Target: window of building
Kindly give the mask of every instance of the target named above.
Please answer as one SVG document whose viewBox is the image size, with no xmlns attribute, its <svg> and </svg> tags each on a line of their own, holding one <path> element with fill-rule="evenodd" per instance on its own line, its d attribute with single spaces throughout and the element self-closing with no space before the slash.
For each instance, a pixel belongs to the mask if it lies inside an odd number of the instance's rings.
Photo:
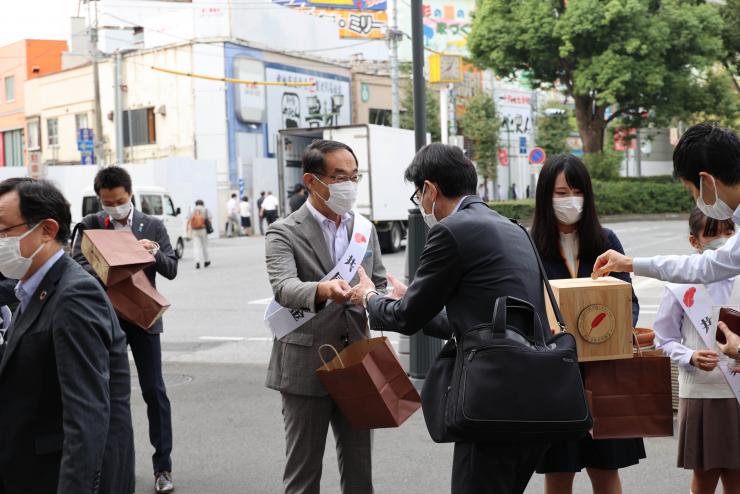
<svg viewBox="0 0 740 494">
<path fill-rule="evenodd" d="M 50 146 L 58 146 L 59 144 L 58 125 L 58 121 L 57 117 L 52 119 L 47 119 L 47 144 Z"/>
<path fill-rule="evenodd" d="M 154 108 L 143 108 L 134 110 L 127 110 L 123 112 L 124 146 L 131 146 L 152 144 L 156 143 L 156 136 Z"/>
<path fill-rule="evenodd" d="M 15 82 L 14 76 L 9 76 L 5 78 L 5 97 L 6 101 L 10 102 L 15 100 L 15 86 L 14 82 Z"/>
<path fill-rule="evenodd" d="M 38 119 L 28 120 L 27 126 L 27 130 L 28 146 L 29 151 L 35 151 L 40 149 L 41 145 L 39 120 Z"/>
<path fill-rule="evenodd" d="M 392 120 L 392 111 L 385 109 L 375 109 L 371 108 L 369 111 L 369 123 L 377 125 L 391 126 Z"/>
<path fill-rule="evenodd" d="M 24 166 L 24 132 L 22 128 L 17 130 L 3 132 L 3 142 L 4 162 L 5 166 L 11 167 L 19 167 Z"/>
<path fill-rule="evenodd" d="M 89 128 L 88 123 L 88 117 L 87 113 L 79 113 L 75 115 L 76 132 L 75 136 L 75 140 L 79 140 L 79 130 L 85 128 Z"/>
</svg>

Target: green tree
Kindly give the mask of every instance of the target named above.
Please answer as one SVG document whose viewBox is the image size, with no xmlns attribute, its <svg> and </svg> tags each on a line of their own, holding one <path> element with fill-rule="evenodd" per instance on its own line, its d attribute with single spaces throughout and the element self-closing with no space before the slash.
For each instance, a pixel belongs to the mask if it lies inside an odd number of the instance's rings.
<svg viewBox="0 0 740 494">
<path fill-rule="evenodd" d="M 725 50 L 725 54 L 722 61 L 730 76 L 736 91 L 740 93 L 740 0 L 726 0 L 724 5 L 721 9 L 721 14 L 724 20 L 724 27 L 722 33 L 722 37 Z"/>
<path fill-rule="evenodd" d="M 476 163 L 479 172 L 486 180 L 495 180 L 497 174 L 498 154 L 501 119 L 497 113 L 494 100 L 488 94 L 480 93 L 468 100 L 465 113 L 460 121 L 463 136 L 473 141 L 473 159 Z"/>
<path fill-rule="evenodd" d="M 426 130 L 431 136 L 433 142 L 439 142 L 441 138 L 440 120 L 439 93 L 427 87 L 425 100 L 426 118 Z M 404 90 L 402 101 L 402 106 L 404 110 L 400 115 L 400 124 L 401 128 L 412 130 L 415 128 L 414 121 L 413 88 L 410 82 Z"/>
<path fill-rule="evenodd" d="M 570 136 L 571 130 L 569 110 L 562 105 L 548 105 L 542 114 L 537 117 L 537 129 L 536 142 L 538 146 L 543 148 L 548 156 L 568 152 L 567 138 Z"/>
<path fill-rule="evenodd" d="M 541 87 L 558 87 L 574 99 L 576 120 L 586 154 L 603 151 L 606 125 L 612 120 L 619 119 L 632 126 L 644 125 L 646 112 L 650 114 L 650 123 L 664 126 L 674 117 L 685 118 L 701 108 L 698 103 L 706 100 L 701 95 L 707 92 L 702 75 L 718 61 L 724 52 L 722 38 L 723 21 L 717 7 L 690 0 L 480 0 L 468 42 L 474 62 L 503 76 L 527 73 L 533 85 Z M 612 113 L 608 119 L 604 116 L 611 105 Z"/>
</svg>

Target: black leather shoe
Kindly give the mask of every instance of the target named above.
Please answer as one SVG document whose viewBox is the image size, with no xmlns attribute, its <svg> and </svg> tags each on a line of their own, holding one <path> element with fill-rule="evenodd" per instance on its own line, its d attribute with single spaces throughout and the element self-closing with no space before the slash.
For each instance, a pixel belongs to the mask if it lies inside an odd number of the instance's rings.
<svg viewBox="0 0 740 494">
<path fill-rule="evenodd" d="M 208 261 L 204 263 L 204 267 L 206 268 L 210 266 L 212 264 L 210 263 L 212 262 Z"/>
<path fill-rule="evenodd" d="M 157 494 L 164 493 L 172 493 L 174 490 L 174 486 L 172 478 L 171 472 L 167 471 L 162 471 L 160 472 L 155 472 L 155 490 Z"/>
<path fill-rule="evenodd" d="M 196 269 L 200 269 L 200 263 L 196 263 Z"/>
</svg>

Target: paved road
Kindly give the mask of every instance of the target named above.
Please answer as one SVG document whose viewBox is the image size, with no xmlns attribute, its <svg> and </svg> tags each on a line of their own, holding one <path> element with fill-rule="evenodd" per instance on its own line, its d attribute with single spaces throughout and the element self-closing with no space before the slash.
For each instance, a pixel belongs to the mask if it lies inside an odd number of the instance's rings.
<svg viewBox="0 0 740 494">
<path fill-rule="evenodd" d="M 263 494 L 280 492 L 284 445 L 279 395 L 262 387 L 271 344 L 261 317 L 271 293 L 264 269 L 264 247 L 262 238 L 219 239 L 210 245 L 214 263 L 206 270 L 195 270 L 190 249 L 181 263 L 179 276 L 174 282 L 161 282 L 161 289 L 174 305 L 166 315 L 163 342 L 166 378 L 173 407 L 175 443 L 174 466 L 178 492 L 204 494 L 226 492 Z M 417 413 L 402 428 L 376 431 L 374 446 L 374 474 L 377 493 L 418 493 L 431 494 L 448 492 L 452 449 L 450 445 L 436 445 L 428 438 L 421 413 Z M 674 468 L 676 441 L 672 438 L 646 440 L 649 460 L 622 472 L 626 492 L 679 493 L 687 491 L 689 473 Z M 681 221 L 621 223 L 606 225 L 615 230 L 629 255 L 640 255 L 689 253 L 686 222 Z M 145 409 L 136 389 L 132 403 L 136 428 L 138 492 L 151 492 L 150 453 L 146 430 Z M 662 282 L 637 277 L 635 284 L 641 306 L 640 325 L 651 325 L 662 290 Z M 324 463 L 323 493 L 339 492 L 336 459 L 330 436 Z M 389 272 L 403 276 L 404 253 L 384 257 Z M 526 493 L 542 493 L 542 478 L 535 475 Z M 576 484 L 576 493 L 591 492 L 585 477 L 579 474 Z"/>
</svg>

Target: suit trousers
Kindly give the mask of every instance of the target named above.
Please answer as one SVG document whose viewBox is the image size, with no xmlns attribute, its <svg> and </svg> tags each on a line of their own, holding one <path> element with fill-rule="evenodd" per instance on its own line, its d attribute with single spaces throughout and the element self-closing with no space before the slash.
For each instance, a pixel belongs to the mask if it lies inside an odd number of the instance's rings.
<svg viewBox="0 0 740 494">
<path fill-rule="evenodd" d="M 478 443 L 456 443 L 454 451 L 451 494 L 522 494 L 549 445 L 529 445 L 509 444 L 505 445 Z"/>
<path fill-rule="evenodd" d="M 121 321 L 121 325 L 127 337 L 128 343 L 131 348 L 138 375 L 139 383 L 147 409 L 150 442 L 156 451 L 152 458 L 154 471 L 172 471 L 171 461 L 172 441 L 171 406 L 167 395 L 162 373 L 160 334 L 148 332 L 125 321 Z"/>
<path fill-rule="evenodd" d="M 330 423 L 335 438 L 342 494 L 373 494 L 371 457 L 372 441 L 372 430 L 354 430 L 330 397 L 313 397 L 282 393 L 282 407 L 286 436 L 286 453 L 287 459 L 283 481 L 285 494 L 318 494 L 320 490 L 320 483 L 324 453 L 328 428 Z"/>
<path fill-rule="evenodd" d="M 211 262 L 208 253 L 208 237 L 206 228 L 201 229 L 196 229 L 192 230 L 193 246 L 194 256 L 196 263 Z"/>
</svg>

